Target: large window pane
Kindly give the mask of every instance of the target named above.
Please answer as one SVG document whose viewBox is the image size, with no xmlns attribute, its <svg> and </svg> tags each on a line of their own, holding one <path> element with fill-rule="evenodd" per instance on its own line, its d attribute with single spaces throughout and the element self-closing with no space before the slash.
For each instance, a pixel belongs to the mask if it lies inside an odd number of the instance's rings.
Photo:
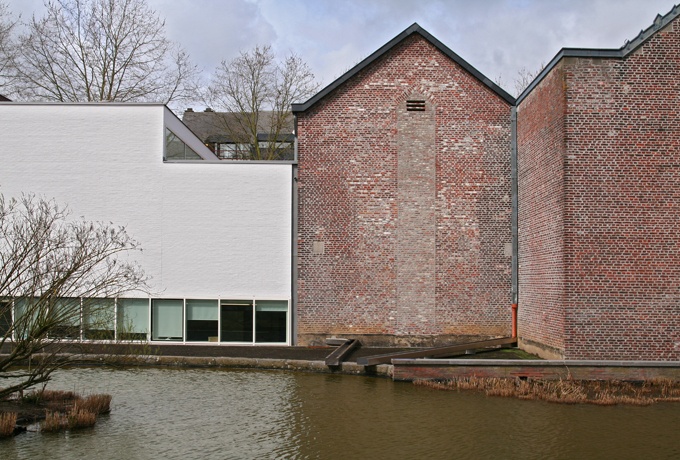
<svg viewBox="0 0 680 460">
<path fill-rule="evenodd" d="M 219 309 L 217 300 L 198 300 L 186 299 L 186 341 L 212 341 L 216 342 L 218 339 L 218 321 Z"/>
<path fill-rule="evenodd" d="M 117 332 L 119 340 L 147 340 L 149 329 L 149 299 L 128 299 L 118 299 L 117 322 Z"/>
<path fill-rule="evenodd" d="M 261 343 L 285 343 L 287 340 L 287 323 L 288 301 L 270 301 L 256 301 L 256 342 Z"/>
<path fill-rule="evenodd" d="M 5 299 L 0 299 L 0 337 L 5 337 L 11 331 L 12 321 L 12 301 L 9 297 Z"/>
<path fill-rule="evenodd" d="M 166 137 L 165 156 L 166 160 L 203 160 L 194 150 L 189 147 L 171 131 L 166 128 Z"/>
<path fill-rule="evenodd" d="M 83 299 L 83 334 L 85 339 L 98 340 L 114 340 L 115 315 L 115 301 L 112 299 Z"/>
<path fill-rule="evenodd" d="M 153 299 L 152 304 L 151 318 L 152 320 L 152 340 L 183 340 L 183 300 L 175 299 Z"/>
<path fill-rule="evenodd" d="M 252 301 L 222 301 L 220 309 L 221 319 L 221 342 L 253 342 L 253 305 Z"/>
<path fill-rule="evenodd" d="M 53 338 L 73 340 L 80 339 L 81 302 L 79 298 L 58 298 L 48 308 L 47 324 L 51 325 L 49 336 Z"/>
</svg>

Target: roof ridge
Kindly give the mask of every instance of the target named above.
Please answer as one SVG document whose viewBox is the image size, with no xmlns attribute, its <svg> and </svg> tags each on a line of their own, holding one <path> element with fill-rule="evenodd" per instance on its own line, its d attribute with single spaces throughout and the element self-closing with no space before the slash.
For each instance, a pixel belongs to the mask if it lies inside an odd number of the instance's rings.
<svg viewBox="0 0 680 460">
<path fill-rule="evenodd" d="M 304 102 L 292 104 L 292 111 L 295 113 L 305 111 L 332 92 L 351 78 L 380 58 L 413 34 L 418 34 L 436 48 L 443 54 L 456 63 L 490 89 L 497 95 L 511 105 L 515 104 L 515 98 L 508 93 L 444 44 L 422 27 L 416 21 L 414 23 L 376 50 L 338 78 L 322 89 L 316 94 Z"/>
<path fill-rule="evenodd" d="M 673 20 L 680 15 L 680 5 L 674 4 L 670 11 L 664 15 L 658 14 L 651 25 L 647 28 L 640 31 L 637 36 L 630 40 L 626 40 L 620 50 L 623 52 L 624 56 L 636 49 L 640 46 L 650 37 Z"/>
</svg>

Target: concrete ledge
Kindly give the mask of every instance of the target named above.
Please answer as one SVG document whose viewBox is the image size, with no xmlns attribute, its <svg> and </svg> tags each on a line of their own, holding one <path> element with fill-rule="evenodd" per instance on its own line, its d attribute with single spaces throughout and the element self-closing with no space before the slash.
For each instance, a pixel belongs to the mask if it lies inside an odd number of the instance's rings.
<svg viewBox="0 0 680 460">
<path fill-rule="evenodd" d="M 392 377 L 392 365 L 362 366 L 352 362 L 344 362 L 341 366 L 330 368 L 322 361 L 287 359 L 220 357 L 199 357 L 148 355 L 89 355 L 73 355 L 73 364 L 91 365 L 104 364 L 122 366 L 162 366 L 166 367 L 209 368 L 267 369 L 274 370 L 288 370 L 323 373 L 333 373 Z M 34 358 L 39 359 L 41 355 L 37 353 Z"/>
<path fill-rule="evenodd" d="M 632 361 L 550 360 L 479 360 L 445 359 L 392 359 L 394 380 L 406 381 L 421 380 L 445 380 L 468 377 L 495 378 L 571 379 L 580 380 L 623 380 L 636 381 L 663 378 L 680 381 L 680 362 Z"/>
</svg>

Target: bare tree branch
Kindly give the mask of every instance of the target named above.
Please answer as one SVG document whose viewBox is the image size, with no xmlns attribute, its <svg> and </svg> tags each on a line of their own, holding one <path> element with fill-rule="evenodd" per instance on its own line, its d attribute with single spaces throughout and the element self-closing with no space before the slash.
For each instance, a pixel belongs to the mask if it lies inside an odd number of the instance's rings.
<svg viewBox="0 0 680 460">
<path fill-rule="evenodd" d="M 316 92 L 318 87 L 313 74 L 307 65 L 300 57 L 292 53 L 285 57 L 281 63 L 277 61 L 270 46 L 257 47 L 241 54 L 230 62 L 222 61 L 216 70 L 208 90 L 207 103 L 220 111 L 226 112 L 222 118 L 221 128 L 226 130 L 233 143 L 250 145 L 248 160 L 272 160 L 279 159 L 281 152 L 280 140 L 287 134 L 286 127 L 290 125 L 291 116 L 290 109 L 292 103 L 305 100 Z M 257 134 L 267 134 L 268 142 L 262 142 L 258 140 Z"/>
<path fill-rule="evenodd" d="M 13 32 L 18 20 L 13 18 L 7 5 L 0 2 L 0 94 L 10 93 L 12 91 L 11 87 L 14 82 L 14 63 L 16 56 L 17 49 L 13 37 Z"/>
<path fill-rule="evenodd" d="M 196 66 L 191 63 L 186 53 L 166 38 L 164 21 L 142 0 L 55 0 L 46 2 L 46 15 L 41 18 L 33 17 L 27 25 L 27 32 L 19 37 L 19 52 L 13 65 L 17 81 L 16 91 L 20 98 L 70 102 L 90 101 L 149 102 L 168 103 L 190 97 L 191 91 L 195 90 L 199 72 Z"/>
<path fill-rule="evenodd" d="M 115 313 L 110 300 L 133 290 L 145 289 L 147 284 L 146 276 L 139 266 L 128 258 L 129 252 L 140 250 L 138 243 L 128 236 L 124 228 L 106 224 L 68 219 L 68 211 L 54 202 L 28 195 L 8 200 L 0 194 L 0 346 L 7 354 L 0 354 L 0 379 L 9 379 L 11 385 L 0 389 L 0 398 L 39 383 L 48 381 L 52 372 L 72 362 L 77 356 L 62 354 L 65 348 L 73 345 L 64 339 L 80 339 L 81 328 L 106 329 L 106 324 L 111 324 Z M 31 359 L 38 352 L 42 357 L 28 369 L 13 369 L 23 361 Z"/>
</svg>

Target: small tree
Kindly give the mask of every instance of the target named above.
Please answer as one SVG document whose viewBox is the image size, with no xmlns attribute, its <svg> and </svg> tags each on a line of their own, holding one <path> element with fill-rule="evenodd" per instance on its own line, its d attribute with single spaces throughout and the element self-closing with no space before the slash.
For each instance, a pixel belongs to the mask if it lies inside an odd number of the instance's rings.
<svg viewBox="0 0 680 460">
<path fill-rule="evenodd" d="M 225 113 L 217 119 L 221 129 L 225 132 L 233 143 L 249 146 L 247 158 L 254 160 L 271 160 L 280 159 L 282 146 L 280 142 L 292 132 L 288 129 L 292 124 L 291 103 L 305 100 L 317 91 L 318 86 L 310 69 L 299 56 L 292 53 L 288 55 L 281 61 L 277 60 L 270 46 L 258 47 L 241 53 L 238 57 L 229 62 L 223 60 L 216 70 L 208 89 L 207 104 Z"/>
<path fill-rule="evenodd" d="M 96 325 L 111 322 L 114 311 L 108 300 L 129 291 L 146 288 L 146 278 L 139 266 L 128 258 L 129 252 L 139 250 L 138 243 L 129 237 L 124 228 L 107 224 L 68 219 L 68 210 L 59 206 L 55 202 L 28 195 L 18 199 L 6 199 L 0 193 L 0 350 L 0 378 L 10 383 L 0 390 L 0 398 L 49 380 L 54 371 L 72 362 L 78 355 L 62 353 L 73 344 L 67 340 L 80 337 L 81 323 L 95 330 L 105 327 Z M 15 366 L 41 353 L 40 359 L 32 360 L 28 369 Z"/>
<path fill-rule="evenodd" d="M 167 39 L 164 30 L 165 24 L 144 0 L 57 0 L 45 2 L 47 14 L 42 18 L 33 17 L 27 25 L 27 32 L 19 37 L 17 58 L 13 65 L 17 83 L 16 90 L 20 97 L 61 102 L 109 101 L 129 102 L 134 101 L 169 102 L 191 97 L 195 94 L 198 69 L 190 63 L 187 53 Z"/>
<path fill-rule="evenodd" d="M 15 58 L 16 49 L 13 38 L 13 30 L 16 25 L 16 20 L 12 18 L 8 7 L 5 3 L 0 3 L 0 94 L 3 94 L 10 89 L 13 79 L 14 74 L 12 65 Z"/>
<path fill-rule="evenodd" d="M 542 63 L 538 69 L 533 71 L 528 70 L 525 66 L 519 69 L 515 78 L 514 83 L 516 94 L 518 96 L 526 89 L 543 70 L 545 67 L 545 63 Z"/>
</svg>

